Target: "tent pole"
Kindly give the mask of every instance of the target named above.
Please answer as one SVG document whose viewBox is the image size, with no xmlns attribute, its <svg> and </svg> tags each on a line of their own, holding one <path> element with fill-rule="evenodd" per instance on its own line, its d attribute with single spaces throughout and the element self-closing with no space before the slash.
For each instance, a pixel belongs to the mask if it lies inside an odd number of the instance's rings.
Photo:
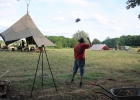
<svg viewBox="0 0 140 100">
<path fill-rule="evenodd" d="M 27 3 L 27 15 L 28 13 L 28 7 L 29 5 Z"/>
</svg>

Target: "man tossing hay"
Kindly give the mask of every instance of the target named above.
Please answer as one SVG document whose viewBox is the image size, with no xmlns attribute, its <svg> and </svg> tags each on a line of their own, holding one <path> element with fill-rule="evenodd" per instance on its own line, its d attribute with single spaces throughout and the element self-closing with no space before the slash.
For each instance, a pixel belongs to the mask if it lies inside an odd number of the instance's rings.
<svg viewBox="0 0 140 100">
<path fill-rule="evenodd" d="M 74 62 L 73 73 L 71 81 L 72 84 L 74 81 L 74 77 L 77 72 L 78 68 L 80 69 L 80 80 L 79 87 L 81 88 L 82 87 L 82 83 L 85 67 L 85 49 L 89 49 L 87 48 L 91 47 L 91 42 L 88 36 L 87 39 L 89 43 L 90 44 L 86 44 L 84 39 L 82 36 L 79 40 L 78 38 L 79 45 L 78 43 L 74 48 L 74 55 L 75 61 Z"/>
</svg>

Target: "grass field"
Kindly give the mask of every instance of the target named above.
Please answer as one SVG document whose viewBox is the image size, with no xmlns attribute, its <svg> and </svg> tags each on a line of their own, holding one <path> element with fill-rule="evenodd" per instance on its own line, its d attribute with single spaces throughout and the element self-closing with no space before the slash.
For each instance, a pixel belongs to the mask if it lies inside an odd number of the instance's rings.
<svg viewBox="0 0 140 100">
<path fill-rule="evenodd" d="M 97 88 L 91 86 L 90 84 L 94 82 L 102 85 L 106 88 L 109 89 L 115 87 L 127 87 L 134 86 L 139 87 L 140 79 L 139 81 L 140 73 L 140 54 L 135 51 L 131 52 L 127 51 L 121 51 L 115 52 L 114 50 L 104 51 L 94 51 L 86 50 L 86 68 L 83 83 L 84 81 L 84 87 L 81 89 L 78 88 L 79 80 L 79 70 L 78 72 L 75 79 L 75 84 L 71 85 L 70 84 L 70 83 L 72 72 L 74 58 L 73 60 L 73 49 L 48 49 L 47 54 L 49 62 L 55 81 L 58 91 L 61 95 L 60 100 L 61 100 L 67 97 L 71 100 L 76 100 L 75 95 L 64 96 L 69 93 L 78 93 L 82 91 L 87 94 L 83 97 L 83 98 L 93 94 L 92 90 Z M 31 93 L 30 92 L 32 88 L 38 61 L 39 57 L 39 53 L 25 52 L 2 51 L 1 51 L 0 52 L 0 75 L 4 74 L 6 71 L 10 71 L 2 77 L 1 76 L 1 80 L 9 80 L 11 83 L 11 87 L 15 88 L 18 91 L 22 92 Z M 41 56 L 37 72 L 37 75 L 34 88 L 34 93 L 45 90 L 53 94 L 55 93 L 54 86 L 51 75 L 48 63 L 46 57 L 46 56 L 43 52 L 43 61 Z M 47 76 L 43 78 L 43 83 L 44 85 L 42 89 L 42 79 L 40 76 L 42 72 L 42 60 L 43 62 L 43 71 L 44 75 L 48 75 Z M 40 95 L 38 93 L 38 97 L 36 94 L 36 98 L 39 98 Z M 55 95 L 56 97 L 54 98 L 58 98 L 58 94 L 57 96 Z M 91 100 L 89 99 L 91 98 L 87 99 L 85 100 Z M 38 99 L 41 100 L 43 99 Z"/>
</svg>

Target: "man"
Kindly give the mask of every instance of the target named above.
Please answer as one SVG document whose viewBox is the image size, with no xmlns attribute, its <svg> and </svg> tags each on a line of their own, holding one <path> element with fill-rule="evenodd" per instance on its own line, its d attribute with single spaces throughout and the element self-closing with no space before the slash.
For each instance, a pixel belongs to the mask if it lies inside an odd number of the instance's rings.
<svg viewBox="0 0 140 100">
<path fill-rule="evenodd" d="M 24 49 L 25 45 L 25 43 L 23 39 L 22 41 L 22 49 Z"/>
<path fill-rule="evenodd" d="M 85 49 L 89 49 L 88 48 L 92 46 L 90 45 L 92 45 L 90 40 L 88 36 L 87 39 L 89 43 L 90 44 L 85 44 L 85 41 L 83 37 L 82 37 L 77 41 L 79 41 L 79 45 L 78 43 L 74 48 L 74 58 L 75 58 L 73 70 L 73 75 L 72 76 L 71 83 L 73 83 L 75 74 L 76 74 L 79 67 L 80 71 L 80 82 L 79 86 L 81 89 L 82 86 L 82 82 L 84 73 L 85 65 Z"/>
<path fill-rule="evenodd" d="M 118 45 L 115 45 L 115 48 L 114 46 L 116 53 L 118 49 Z"/>
</svg>

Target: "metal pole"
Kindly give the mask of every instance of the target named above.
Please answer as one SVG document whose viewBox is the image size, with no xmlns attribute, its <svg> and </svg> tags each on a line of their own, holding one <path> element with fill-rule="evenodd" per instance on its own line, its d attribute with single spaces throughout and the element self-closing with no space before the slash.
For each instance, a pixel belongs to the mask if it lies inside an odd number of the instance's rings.
<svg viewBox="0 0 140 100">
<path fill-rule="evenodd" d="M 31 95 L 30 95 L 32 98 L 32 94 L 34 87 L 35 81 L 37 72 L 40 59 L 41 52 L 40 52 L 38 61 L 36 71 L 34 80 L 33 85 L 31 92 Z"/>
<path fill-rule="evenodd" d="M 29 5 L 27 3 L 27 15 L 28 13 L 28 7 Z"/>
<path fill-rule="evenodd" d="M 43 45 L 42 47 L 42 88 L 43 86 Z"/>
<path fill-rule="evenodd" d="M 58 94 L 58 93 L 54 79 L 51 69 L 47 55 L 45 48 L 44 46 L 44 52 L 45 50 L 46 57 L 49 67 L 52 77 L 54 84 L 57 94 Z"/>
</svg>

